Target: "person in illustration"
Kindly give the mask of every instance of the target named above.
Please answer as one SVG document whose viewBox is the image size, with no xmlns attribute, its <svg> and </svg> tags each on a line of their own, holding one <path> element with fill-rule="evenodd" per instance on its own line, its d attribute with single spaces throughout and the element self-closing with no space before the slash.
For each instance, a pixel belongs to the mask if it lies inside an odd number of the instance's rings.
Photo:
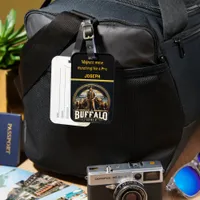
<svg viewBox="0 0 200 200">
<path fill-rule="evenodd" d="M 92 87 L 93 86 L 91 86 L 88 91 L 87 94 L 87 109 L 91 110 L 95 110 L 95 96 L 96 96 L 94 91 Z"/>
</svg>

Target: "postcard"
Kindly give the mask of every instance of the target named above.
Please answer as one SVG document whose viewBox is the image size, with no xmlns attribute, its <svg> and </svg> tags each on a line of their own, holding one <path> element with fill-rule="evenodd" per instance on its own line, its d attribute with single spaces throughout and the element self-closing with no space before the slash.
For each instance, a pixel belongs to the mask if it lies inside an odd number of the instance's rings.
<svg viewBox="0 0 200 200">
<path fill-rule="evenodd" d="M 55 178 L 38 172 L 34 173 L 17 168 L 14 167 L 0 166 L 0 194 L 1 200 L 87 200 L 87 196 L 85 192 L 78 187 L 74 185 L 68 185 L 61 181 Z"/>
</svg>

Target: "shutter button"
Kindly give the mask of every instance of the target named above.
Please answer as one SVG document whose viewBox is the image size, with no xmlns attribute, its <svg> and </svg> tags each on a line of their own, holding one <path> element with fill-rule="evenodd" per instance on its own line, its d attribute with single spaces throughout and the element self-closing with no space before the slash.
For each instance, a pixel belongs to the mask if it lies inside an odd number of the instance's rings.
<svg viewBox="0 0 200 200">
<path fill-rule="evenodd" d="M 114 170 L 110 167 L 112 166 L 107 166 L 106 169 L 106 173 L 110 173 Z"/>
<path fill-rule="evenodd" d="M 135 176 L 134 176 L 136 180 L 140 180 L 142 177 L 142 175 L 138 173 L 139 174 L 135 174 Z"/>
</svg>

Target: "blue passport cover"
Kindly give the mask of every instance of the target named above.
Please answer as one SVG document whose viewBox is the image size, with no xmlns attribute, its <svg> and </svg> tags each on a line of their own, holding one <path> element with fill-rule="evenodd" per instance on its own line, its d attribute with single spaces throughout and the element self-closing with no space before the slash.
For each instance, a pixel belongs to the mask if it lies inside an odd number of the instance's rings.
<svg viewBox="0 0 200 200">
<path fill-rule="evenodd" d="M 21 115 L 16 114 L 4 113 L 0 113 L 0 165 L 12 166 L 16 167 L 19 163 L 20 157 L 20 144 L 21 124 Z"/>
</svg>

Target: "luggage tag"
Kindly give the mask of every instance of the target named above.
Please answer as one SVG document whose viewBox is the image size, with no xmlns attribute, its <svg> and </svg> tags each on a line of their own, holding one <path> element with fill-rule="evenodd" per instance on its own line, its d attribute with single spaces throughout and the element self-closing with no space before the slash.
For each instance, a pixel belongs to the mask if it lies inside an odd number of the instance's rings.
<svg viewBox="0 0 200 200">
<path fill-rule="evenodd" d="M 71 100 L 72 104 L 71 111 L 71 117 L 73 121 L 79 122 L 102 123 L 111 123 L 113 116 L 113 110 L 114 88 L 114 65 L 115 61 L 112 55 L 108 54 L 96 53 L 96 49 L 95 45 L 93 27 L 90 22 L 86 21 L 83 25 L 82 23 L 83 38 L 85 41 L 86 49 L 86 53 L 76 51 L 72 56 L 71 61 L 72 65 L 71 86 Z M 78 45 L 76 44 L 75 46 L 80 46 L 80 44 Z M 78 41 L 80 42 L 80 37 Z"/>
<path fill-rule="evenodd" d="M 73 121 L 70 116 L 71 108 L 71 68 L 70 57 L 59 56 L 55 56 L 52 61 L 51 72 L 51 92 L 50 113 L 50 118 L 53 123 L 58 124 L 74 126 L 86 127 L 90 125 L 90 123 L 76 122 Z"/>
</svg>

